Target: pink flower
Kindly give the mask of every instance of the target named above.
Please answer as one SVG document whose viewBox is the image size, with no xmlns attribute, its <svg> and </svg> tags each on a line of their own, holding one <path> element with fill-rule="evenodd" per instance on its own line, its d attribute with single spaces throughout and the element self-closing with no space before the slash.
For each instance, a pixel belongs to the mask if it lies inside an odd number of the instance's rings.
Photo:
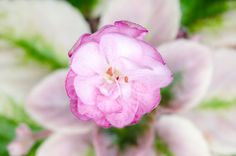
<svg viewBox="0 0 236 156">
<path fill-rule="evenodd" d="M 69 53 L 71 60 L 70 69 L 66 81 L 66 87 L 67 93 L 70 98 L 71 108 L 72 112 L 79 118 L 83 120 L 94 120 L 99 126 L 108 127 L 112 126 L 117 127 L 123 127 L 138 122 L 143 115 L 152 111 L 157 106 L 160 101 L 160 88 L 167 86 L 172 80 L 172 75 L 159 53 L 149 44 L 142 39 L 147 32 L 147 30 L 139 25 L 126 21 L 117 21 L 112 25 L 108 25 L 102 28 L 94 34 L 86 34 L 82 36 Z"/>
</svg>

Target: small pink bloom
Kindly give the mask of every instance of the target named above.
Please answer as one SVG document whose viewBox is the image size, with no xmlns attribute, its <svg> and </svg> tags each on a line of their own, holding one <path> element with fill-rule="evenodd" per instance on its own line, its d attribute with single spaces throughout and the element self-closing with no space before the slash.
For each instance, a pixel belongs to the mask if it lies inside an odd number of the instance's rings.
<svg viewBox="0 0 236 156">
<path fill-rule="evenodd" d="M 71 61 L 70 68 L 66 81 L 66 87 L 67 93 L 70 98 L 72 112 L 79 118 L 83 120 L 94 120 L 99 126 L 108 127 L 112 126 L 117 127 L 123 127 L 138 122 L 143 115 L 152 111 L 157 106 L 160 101 L 160 88 L 167 86 L 172 80 L 171 72 L 164 62 L 159 53 L 149 44 L 144 41 L 143 38 L 147 31 L 146 29 L 139 25 L 126 21 L 117 21 L 112 25 L 108 25 L 102 28 L 93 34 L 87 34 L 82 36 L 69 53 Z"/>
<path fill-rule="evenodd" d="M 15 140 L 8 145 L 8 150 L 11 156 L 21 156 L 27 154 L 27 153 L 30 149 L 34 143 L 35 141 L 34 137 L 32 132 L 28 126 L 24 124 L 21 124 L 16 130 L 16 136 Z"/>
</svg>

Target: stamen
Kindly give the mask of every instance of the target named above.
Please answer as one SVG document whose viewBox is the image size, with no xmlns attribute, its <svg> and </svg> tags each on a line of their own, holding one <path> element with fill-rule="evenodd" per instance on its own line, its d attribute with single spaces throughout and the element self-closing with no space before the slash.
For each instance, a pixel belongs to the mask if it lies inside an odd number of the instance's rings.
<svg viewBox="0 0 236 156">
<path fill-rule="evenodd" d="M 116 80 L 119 80 L 119 76 L 118 77 L 117 75 Z"/>
<path fill-rule="evenodd" d="M 112 66 L 111 68 L 110 66 L 106 72 L 109 76 L 113 76 Z"/>
<path fill-rule="evenodd" d="M 124 79 L 125 82 L 128 83 L 128 76 L 125 76 Z"/>
</svg>

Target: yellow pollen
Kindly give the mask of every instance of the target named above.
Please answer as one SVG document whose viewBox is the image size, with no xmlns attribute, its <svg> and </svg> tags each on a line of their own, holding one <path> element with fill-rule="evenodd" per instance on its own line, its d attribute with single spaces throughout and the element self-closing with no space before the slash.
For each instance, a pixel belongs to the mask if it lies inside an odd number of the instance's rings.
<svg viewBox="0 0 236 156">
<path fill-rule="evenodd" d="M 109 67 L 107 71 L 106 72 L 108 75 L 112 77 L 113 75 L 112 67 Z"/>
<path fill-rule="evenodd" d="M 125 76 L 124 79 L 125 82 L 128 83 L 128 76 Z"/>
</svg>

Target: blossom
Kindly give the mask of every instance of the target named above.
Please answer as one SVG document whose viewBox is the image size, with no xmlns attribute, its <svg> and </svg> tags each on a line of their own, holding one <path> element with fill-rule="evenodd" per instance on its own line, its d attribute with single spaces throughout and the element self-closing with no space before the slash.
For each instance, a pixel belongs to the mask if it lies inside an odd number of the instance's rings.
<svg viewBox="0 0 236 156">
<path fill-rule="evenodd" d="M 139 25 L 126 21 L 118 21 L 111 25 L 105 26 L 95 33 L 82 36 L 69 53 L 70 59 L 71 59 L 70 68 L 66 81 L 66 89 L 71 102 L 71 108 L 73 113 L 79 118 L 83 120 L 93 119 L 98 125 L 105 127 L 115 126 L 116 127 L 123 127 L 138 122 L 143 115 L 152 111 L 157 106 L 160 101 L 160 88 L 167 86 L 172 80 L 171 72 L 156 49 L 142 39 L 147 32 L 147 30 Z"/>
<path fill-rule="evenodd" d="M 9 145 L 8 144 L 8 149 L 10 153 L 11 156 L 19 156 L 27 154 L 28 150 L 32 147 L 34 142 L 34 138 L 33 134 L 28 126 L 24 124 L 21 124 L 16 130 L 16 137 L 14 141 Z"/>
</svg>

